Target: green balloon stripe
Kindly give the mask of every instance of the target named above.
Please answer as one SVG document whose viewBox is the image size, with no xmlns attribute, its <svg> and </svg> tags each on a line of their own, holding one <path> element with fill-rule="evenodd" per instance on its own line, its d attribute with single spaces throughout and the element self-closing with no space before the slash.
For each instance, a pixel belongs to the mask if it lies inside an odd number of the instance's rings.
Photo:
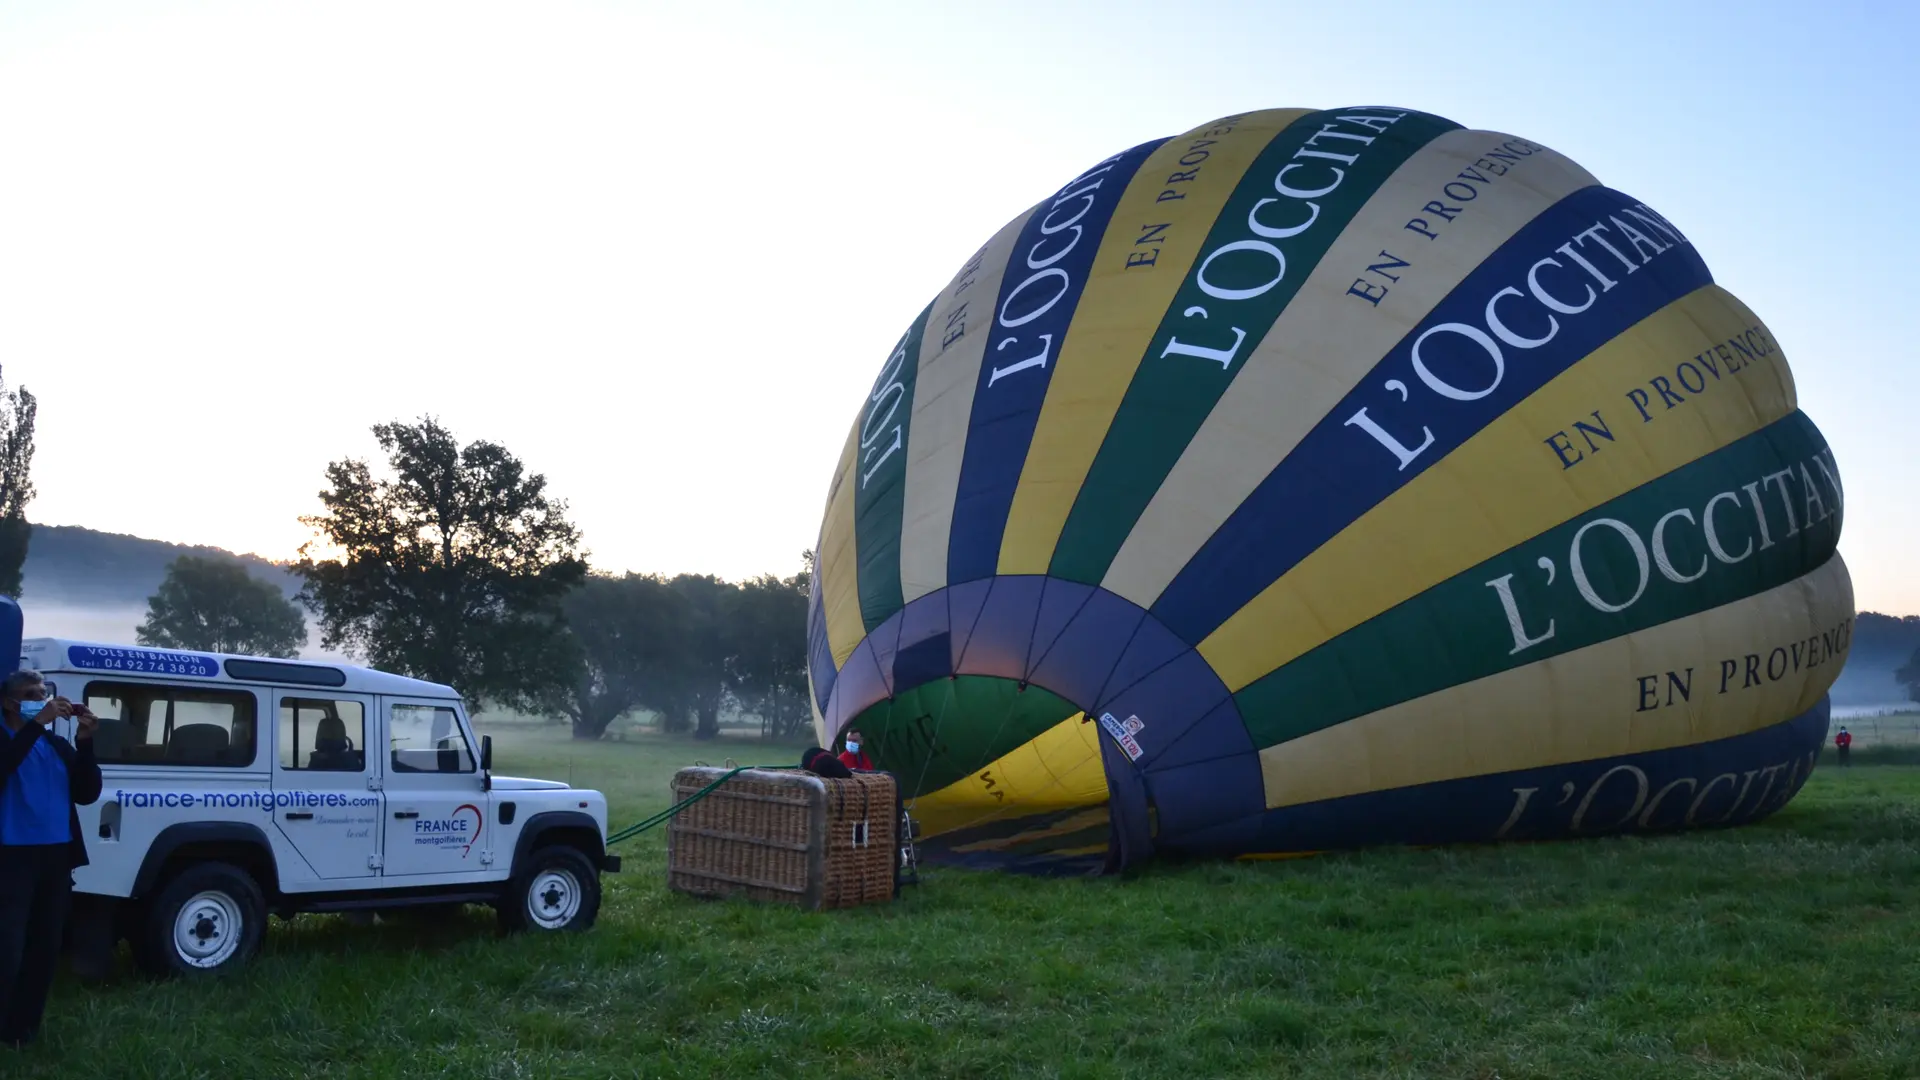
<svg viewBox="0 0 1920 1080">
<path fill-rule="evenodd" d="M 964 675 L 938 679 L 894 696 L 861 712 L 850 726 L 865 735 L 865 746 L 877 766 L 896 773 L 908 798 L 944 788 L 985 767 L 1080 711 L 1077 707 L 1053 693 L 1030 684 L 1023 689 L 1016 681 L 988 676 Z"/>
<path fill-rule="evenodd" d="M 904 605 L 900 555 L 910 421 L 925 325 L 933 309 L 932 302 L 918 316 L 886 362 L 863 407 L 853 480 L 855 487 L 855 536 L 857 556 L 857 583 L 863 627 L 870 632 Z"/>
<path fill-rule="evenodd" d="M 1823 565 L 1835 553 L 1842 517 L 1836 469 L 1823 437 L 1804 413 L 1796 413 L 1527 541 L 1369 620 L 1243 688 L 1235 697 L 1256 746 L 1272 746 L 1431 693 L 1724 605 L 1783 585 Z"/>
<path fill-rule="evenodd" d="M 1462 125 L 1420 112 L 1358 107 L 1308 114 L 1279 133 L 1259 155 L 1225 205 L 1152 340 L 1101 445 L 1062 532 L 1049 571 L 1054 576 L 1097 585 L 1147 505 L 1255 348 L 1356 214 L 1396 170 L 1431 140 Z"/>
</svg>

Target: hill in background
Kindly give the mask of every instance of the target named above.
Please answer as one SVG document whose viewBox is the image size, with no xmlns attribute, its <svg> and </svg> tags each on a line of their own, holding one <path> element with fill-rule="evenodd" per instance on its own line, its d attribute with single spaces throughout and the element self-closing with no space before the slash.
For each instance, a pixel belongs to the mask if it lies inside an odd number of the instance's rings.
<svg viewBox="0 0 1920 1080">
<path fill-rule="evenodd" d="M 1920 650 L 1920 616 L 1895 617 L 1864 611 L 1857 616 L 1847 664 L 1831 692 L 1835 706 L 1854 707 L 1911 704 L 1907 690 L 1894 679 L 1894 673 Z"/>
<path fill-rule="evenodd" d="M 133 643 L 135 627 L 145 618 L 147 598 L 156 593 L 172 560 L 182 555 L 232 560 L 246 567 L 252 575 L 279 588 L 290 600 L 300 586 L 300 580 L 280 565 L 253 555 L 238 555 L 220 548 L 176 544 L 73 526 L 34 526 L 24 567 L 21 602 L 27 637 L 56 636 L 110 643 Z M 326 655 L 311 638 L 302 655 L 316 659 Z"/>
<path fill-rule="evenodd" d="M 35 526 L 24 570 L 22 603 L 28 636 L 64 636 L 108 642 L 132 642 L 135 627 L 145 616 L 147 598 L 156 592 L 171 561 L 183 554 L 234 560 L 291 598 L 301 583 L 285 566 L 253 555 L 239 555 L 215 547 L 182 545 L 71 526 Z M 1895 617 L 1863 611 L 1856 622 L 1849 662 L 1831 691 L 1834 705 L 1854 709 L 1907 705 L 1908 695 L 1892 674 L 1920 649 L 1920 616 Z M 312 641 L 302 655 L 316 658 L 325 655 Z"/>
<path fill-rule="evenodd" d="M 171 562 L 183 554 L 241 562 L 254 576 L 277 586 L 291 599 L 300 587 L 299 579 L 283 567 L 254 555 L 240 555 L 215 547 L 182 545 L 77 527 L 34 525 L 23 573 L 23 603 L 44 602 L 56 604 L 118 606 L 134 605 L 144 610 L 146 599 L 157 591 Z"/>
</svg>

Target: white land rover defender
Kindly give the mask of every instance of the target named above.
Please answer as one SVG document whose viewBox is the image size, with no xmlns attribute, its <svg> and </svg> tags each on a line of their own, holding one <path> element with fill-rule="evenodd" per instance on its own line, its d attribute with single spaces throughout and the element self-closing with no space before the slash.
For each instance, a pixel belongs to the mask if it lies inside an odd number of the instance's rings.
<svg viewBox="0 0 1920 1080">
<path fill-rule="evenodd" d="M 86 706 L 100 719 L 94 740 L 104 779 L 101 797 L 79 812 L 90 863 L 76 871 L 70 942 L 74 967 L 85 978 L 107 972 L 117 940 L 127 940 L 141 969 L 158 974 L 204 972 L 240 966 L 258 949 L 270 913 L 289 919 L 299 913 L 491 904 L 507 929 L 576 930 L 591 926 L 599 910 L 601 871 L 618 871 L 619 859 L 606 853 L 607 807 L 603 794 L 549 781 L 491 776 L 491 737 L 475 742 L 462 701 L 450 687 L 348 665 L 117 646 L 43 638 L 22 641 L 20 666 L 40 671 L 59 695 Z M 55 730 L 71 740 L 76 722 L 63 719 Z"/>
</svg>

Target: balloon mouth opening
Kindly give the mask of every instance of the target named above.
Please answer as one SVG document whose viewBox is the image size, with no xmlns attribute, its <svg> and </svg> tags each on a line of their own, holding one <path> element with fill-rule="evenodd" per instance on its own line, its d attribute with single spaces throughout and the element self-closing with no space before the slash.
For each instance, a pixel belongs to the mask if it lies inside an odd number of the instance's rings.
<svg viewBox="0 0 1920 1080">
<path fill-rule="evenodd" d="M 847 727 L 862 732 L 864 749 L 879 767 L 896 773 L 905 797 L 913 799 L 944 789 L 979 773 L 1072 718 L 1083 715 L 1082 707 L 1030 681 L 985 675 L 955 674 L 906 689 L 861 711 Z"/>
<path fill-rule="evenodd" d="M 1077 704 L 1028 680 L 983 675 L 945 674 L 867 708 L 848 725 L 861 731 L 863 747 L 879 767 L 895 773 L 934 860 L 1001 865 L 1010 857 L 1054 864 L 1063 856 L 1104 857 L 1108 841 L 1108 782 L 1095 728 Z"/>
</svg>

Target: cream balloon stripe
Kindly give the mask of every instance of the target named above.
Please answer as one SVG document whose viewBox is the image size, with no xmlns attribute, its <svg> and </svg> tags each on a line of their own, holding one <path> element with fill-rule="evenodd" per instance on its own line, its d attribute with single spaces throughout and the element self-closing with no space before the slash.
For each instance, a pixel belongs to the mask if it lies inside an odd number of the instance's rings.
<svg viewBox="0 0 1920 1080">
<path fill-rule="evenodd" d="M 1276 136 L 1310 111 L 1294 108 L 1226 117 L 1172 139 L 1150 157 L 1116 209 L 1057 359 L 1009 514 L 997 567 L 1000 574 L 1045 574 L 1067 515 L 1149 344 L 1182 282 L 1182 269 L 1193 263 L 1220 212 L 1255 160 Z"/>
<path fill-rule="evenodd" d="M 1252 353 L 1229 393 L 1217 403 L 1124 541 L 1101 585 L 1142 606 L 1150 608 L 1184 565 L 1317 423 L 1476 267 L 1543 211 L 1596 179 L 1564 156 L 1503 133 L 1461 129 L 1437 137 L 1400 168 L 1357 215 Z M 1431 236 L 1417 232 L 1415 211 L 1432 201 L 1456 217 Z M 1463 199 L 1439 201 L 1449 187 Z"/>
<path fill-rule="evenodd" d="M 858 585 L 863 629 L 870 632 L 903 605 L 900 557 L 906 464 L 904 449 L 910 439 L 913 396 L 929 322 L 938 303 L 937 299 L 920 313 L 902 337 L 877 378 L 864 407 L 858 432 L 859 458 L 854 479 Z"/>
<path fill-rule="evenodd" d="M 849 432 L 830 490 L 821 542 L 817 555 L 818 570 L 823 589 L 824 620 L 834 667 L 841 669 L 865 633 L 857 590 L 855 528 L 855 474 L 858 462 L 858 421 Z"/>
<path fill-rule="evenodd" d="M 1768 591 L 1705 611 L 1695 619 L 1667 622 L 1504 672 L 1446 688 L 1267 748 L 1261 754 L 1267 806 L 1280 807 L 1473 776 L 1679 747 L 1757 731 L 1814 707 L 1843 670 L 1854 607 L 1845 561 L 1836 555 L 1816 570 Z"/>
<path fill-rule="evenodd" d="M 1424 146 L 1460 125 L 1428 114 L 1370 107 L 1311 114 L 1285 130 L 1265 148 L 1224 208 L 1151 339 L 1073 504 L 1048 570 L 1055 577 L 1098 584 L 1141 512 L 1264 336 L 1353 218 L 1398 168 Z"/>
<path fill-rule="evenodd" d="M 1290 453 L 1216 532 L 1153 605 L 1152 612 L 1185 640 L 1198 643 L 1308 554 L 1552 378 L 1647 315 L 1711 281 L 1706 266 L 1681 234 L 1648 225 L 1653 237 L 1637 226 L 1641 216 L 1657 221 L 1634 200 L 1610 189 L 1586 187 L 1541 214 L 1477 269 Z"/>
<path fill-rule="evenodd" d="M 1789 415 L 1797 407 L 1789 364 L 1756 314 L 1719 286 L 1709 285 L 1687 295 L 1619 335 L 1530 396 L 1297 564 L 1200 644 L 1200 651 L 1235 691 L 1327 640 L 1508 548 Z"/>
<path fill-rule="evenodd" d="M 1112 214 L 1145 159 L 1168 140 L 1158 138 L 1097 165 L 1062 187 L 1042 211 L 1030 218 L 1009 262 L 988 332 L 992 339 L 978 373 L 956 497 L 948 553 L 948 583 L 954 584 L 993 576 L 1008 515 L 1053 369 L 1052 361 L 1065 336 Z M 1138 183 L 1160 183 L 1160 177 L 1139 177 Z"/>
<path fill-rule="evenodd" d="M 1833 555 L 1841 522 L 1840 493 L 1824 476 L 1833 471 L 1825 441 L 1803 413 L 1796 413 L 1490 559 L 1349 630 L 1239 691 L 1234 697 L 1257 746 L 1269 746 L 1469 681 L 1681 618 L 1777 587 L 1817 568 Z"/>
<path fill-rule="evenodd" d="M 933 592 L 946 584 L 948 546 L 976 380 L 989 340 L 989 328 L 1009 258 L 1037 206 L 1010 222 L 970 259 L 948 287 L 935 317 L 936 335 L 929 335 L 915 385 L 902 514 L 900 569 L 903 603 Z"/>
</svg>

